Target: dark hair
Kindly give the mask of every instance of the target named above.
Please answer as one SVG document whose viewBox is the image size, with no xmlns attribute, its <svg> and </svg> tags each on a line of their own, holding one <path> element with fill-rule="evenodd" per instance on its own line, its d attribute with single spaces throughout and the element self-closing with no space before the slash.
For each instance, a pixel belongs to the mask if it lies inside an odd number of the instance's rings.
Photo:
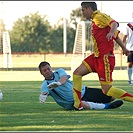
<svg viewBox="0 0 133 133">
<path fill-rule="evenodd" d="M 97 10 L 97 4 L 94 2 L 82 2 L 81 5 L 82 6 L 87 9 L 89 7 L 91 7 L 93 11 Z"/>
<path fill-rule="evenodd" d="M 38 67 L 40 71 L 42 67 L 46 65 L 49 65 L 50 67 L 50 63 L 49 63 L 45 61 L 44 61 L 40 63 Z"/>
</svg>

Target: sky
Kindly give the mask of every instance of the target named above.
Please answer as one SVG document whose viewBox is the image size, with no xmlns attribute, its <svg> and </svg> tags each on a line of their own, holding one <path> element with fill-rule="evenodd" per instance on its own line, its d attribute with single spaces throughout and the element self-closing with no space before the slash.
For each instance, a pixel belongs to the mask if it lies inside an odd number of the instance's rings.
<svg viewBox="0 0 133 133">
<path fill-rule="evenodd" d="M 21 18 L 31 13 L 33 14 L 34 13 L 38 11 L 40 14 L 47 15 L 47 17 L 51 25 L 52 25 L 56 24 L 59 19 L 64 17 L 65 16 L 68 20 L 70 17 L 70 15 L 71 11 L 76 9 L 77 8 L 81 7 L 80 5 L 82 1 L 0 1 L 0 16 L 3 20 L 6 26 L 6 29 L 9 30 L 11 29 L 14 23 L 14 22 L 18 20 L 18 18 Z M 113 18 L 119 22 L 128 22 L 132 21 L 133 7 L 133 1 L 96 1 L 96 2 L 98 6 L 98 10 L 100 10 L 105 13 L 109 15 Z M 122 28 L 123 27 L 121 24 L 120 28 Z"/>
</svg>

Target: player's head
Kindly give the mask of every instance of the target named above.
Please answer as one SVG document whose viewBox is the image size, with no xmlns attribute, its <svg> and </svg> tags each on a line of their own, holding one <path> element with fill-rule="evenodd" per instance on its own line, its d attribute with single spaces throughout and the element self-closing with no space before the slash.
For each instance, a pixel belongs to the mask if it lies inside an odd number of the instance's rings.
<svg viewBox="0 0 133 133">
<path fill-rule="evenodd" d="M 49 63 L 45 61 L 44 61 L 40 63 L 38 67 L 40 71 L 42 67 L 46 65 L 49 65 L 50 67 L 50 63 Z"/>
<path fill-rule="evenodd" d="M 82 1 L 81 6 L 87 9 L 89 7 L 91 7 L 93 11 L 97 10 L 97 4 L 94 2 L 83 2 Z"/>
<path fill-rule="evenodd" d="M 38 67 L 40 71 L 40 72 L 45 78 L 46 79 L 51 79 L 53 75 L 52 69 L 50 65 L 51 64 L 45 61 L 44 61 L 40 63 Z"/>
<path fill-rule="evenodd" d="M 83 14 L 86 19 L 91 19 L 92 13 L 97 10 L 97 4 L 94 2 L 82 2 L 81 5 Z"/>
</svg>

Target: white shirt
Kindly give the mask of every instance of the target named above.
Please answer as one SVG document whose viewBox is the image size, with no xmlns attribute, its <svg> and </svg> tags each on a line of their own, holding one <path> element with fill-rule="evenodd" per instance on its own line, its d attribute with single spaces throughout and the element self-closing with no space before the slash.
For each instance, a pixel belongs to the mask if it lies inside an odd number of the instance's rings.
<svg viewBox="0 0 133 133">
<path fill-rule="evenodd" d="M 125 35 L 127 35 L 126 43 L 126 47 L 129 51 L 133 51 L 133 33 L 132 29 L 128 26 L 127 25 L 126 30 L 124 34 Z M 133 22 L 131 22 L 130 23 L 133 27 Z"/>
</svg>

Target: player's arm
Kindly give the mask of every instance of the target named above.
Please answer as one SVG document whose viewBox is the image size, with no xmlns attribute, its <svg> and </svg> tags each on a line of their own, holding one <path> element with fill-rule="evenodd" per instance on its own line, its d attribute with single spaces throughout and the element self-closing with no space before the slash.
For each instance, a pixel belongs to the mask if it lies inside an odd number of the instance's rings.
<svg viewBox="0 0 133 133">
<path fill-rule="evenodd" d="M 124 35 L 123 39 L 123 43 L 126 43 L 127 35 Z"/>
<path fill-rule="evenodd" d="M 126 49 L 125 45 L 124 44 L 120 38 L 118 36 L 115 40 L 120 47 L 121 47 L 123 51 L 123 56 L 125 53 L 126 56 L 130 55 L 130 51 Z"/>
<path fill-rule="evenodd" d="M 47 99 L 48 93 L 44 92 L 40 94 L 39 99 L 40 104 L 41 103 L 45 103 L 46 99 Z"/>
<path fill-rule="evenodd" d="M 68 76 L 66 75 L 64 76 L 62 76 L 59 80 L 58 82 L 62 83 L 61 84 L 61 85 L 66 83 L 68 79 Z"/>
<path fill-rule="evenodd" d="M 41 94 L 39 96 L 39 102 L 41 103 L 45 103 L 46 100 L 49 94 L 49 91 L 47 87 L 47 83 L 48 82 L 44 81 L 41 87 Z"/>
<path fill-rule="evenodd" d="M 63 76 L 58 80 L 60 81 L 54 82 L 53 82 L 47 86 L 49 89 L 53 89 L 57 87 L 66 83 L 68 79 L 68 76 L 66 75 L 64 76 Z"/>
<path fill-rule="evenodd" d="M 114 21 L 114 22 L 111 23 L 110 27 L 110 31 L 107 35 L 106 37 L 109 42 L 112 38 L 113 38 L 118 26 L 118 23 Z"/>
</svg>

